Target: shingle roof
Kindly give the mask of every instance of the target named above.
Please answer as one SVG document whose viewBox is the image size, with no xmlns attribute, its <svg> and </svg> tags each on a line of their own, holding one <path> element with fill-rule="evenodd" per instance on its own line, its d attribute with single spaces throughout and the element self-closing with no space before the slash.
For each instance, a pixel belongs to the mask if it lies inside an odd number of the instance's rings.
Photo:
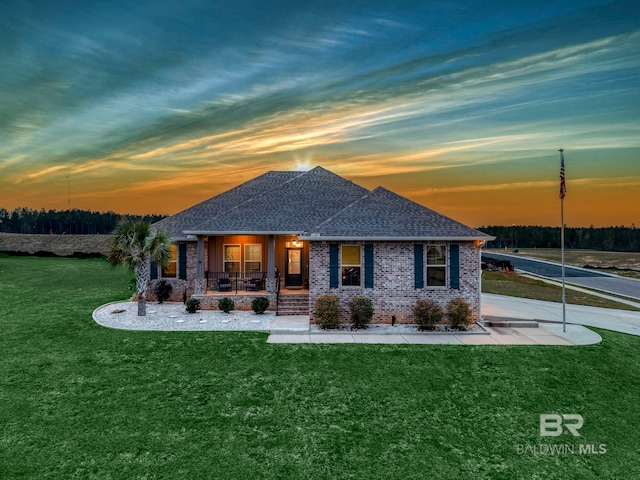
<svg viewBox="0 0 640 480">
<path fill-rule="evenodd" d="M 191 233 L 230 232 L 237 233 L 303 233 L 332 216 L 367 193 L 367 190 L 321 167 L 317 167 L 309 171 L 302 172 L 269 190 L 258 192 L 247 192 L 246 197 L 229 206 L 225 211 L 209 218 L 203 217 L 201 222 L 184 231 Z"/>
<path fill-rule="evenodd" d="M 269 172 L 159 222 L 153 226 L 166 230 L 174 239 L 183 238 L 195 234 L 275 234 L 282 233 L 301 234 L 301 238 L 310 240 L 371 239 L 399 240 L 404 239 L 434 239 L 487 240 L 491 237 L 381 187 L 370 191 L 319 166 L 307 172 Z"/>
<path fill-rule="evenodd" d="M 452 239 L 469 240 L 473 239 L 488 240 L 492 237 L 460 223 L 382 187 L 378 187 L 321 224 L 309 231 L 301 238 L 318 240 L 367 239 L 407 240 L 412 239 Z"/>
<path fill-rule="evenodd" d="M 191 207 L 155 223 L 154 227 L 164 230 L 174 238 L 186 238 L 185 231 L 192 229 L 206 219 L 213 218 L 231 209 L 248 199 L 273 189 L 298 176 L 304 172 L 290 171 L 271 171 Z"/>
</svg>

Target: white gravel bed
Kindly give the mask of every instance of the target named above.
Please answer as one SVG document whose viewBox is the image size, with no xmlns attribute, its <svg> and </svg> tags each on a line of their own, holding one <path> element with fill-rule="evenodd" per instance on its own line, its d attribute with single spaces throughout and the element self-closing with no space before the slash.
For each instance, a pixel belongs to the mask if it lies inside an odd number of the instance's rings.
<svg viewBox="0 0 640 480">
<path fill-rule="evenodd" d="M 275 317 L 275 312 L 268 312 L 258 315 L 251 311 L 233 311 L 228 314 L 220 311 L 200 310 L 193 314 L 187 313 L 183 303 L 157 303 L 147 302 L 146 316 L 142 317 L 137 316 L 138 306 L 137 302 L 114 302 L 97 308 L 93 313 L 93 318 L 98 324 L 110 328 L 132 330 L 181 331 L 255 331 L 268 332 Z"/>
</svg>

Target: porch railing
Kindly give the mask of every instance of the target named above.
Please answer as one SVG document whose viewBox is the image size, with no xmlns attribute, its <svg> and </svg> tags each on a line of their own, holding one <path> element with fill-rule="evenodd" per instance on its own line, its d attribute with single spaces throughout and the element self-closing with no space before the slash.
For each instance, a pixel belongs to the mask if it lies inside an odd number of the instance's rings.
<svg viewBox="0 0 640 480">
<path fill-rule="evenodd" d="M 266 272 L 206 272 L 207 286 L 207 290 L 211 290 L 221 292 L 235 292 L 236 294 L 240 291 L 264 291 L 266 288 Z"/>
</svg>

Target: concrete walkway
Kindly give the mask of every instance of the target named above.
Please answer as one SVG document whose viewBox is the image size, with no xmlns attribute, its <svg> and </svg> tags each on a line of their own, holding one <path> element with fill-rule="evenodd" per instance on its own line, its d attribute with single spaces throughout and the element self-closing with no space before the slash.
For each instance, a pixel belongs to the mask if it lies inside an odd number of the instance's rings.
<svg viewBox="0 0 640 480">
<path fill-rule="evenodd" d="M 585 345 L 601 342 L 601 336 L 585 327 L 590 326 L 640 336 L 640 312 L 574 305 L 566 305 L 567 332 L 562 332 L 562 305 L 558 303 L 489 294 L 482 294 L 482 314 L 488 316 L 534 320 L 539 322 L 538 328 L 519 328 L 485 327 L 486 334 L 462 334 L 425 333 L 421 332 L 394 334 L 391 327 L 389 332 L 383 334 L 362 332 L 318 332 L 309 330 L 308 316 L 289 317 L 276 317 L 270 329 L 269 343 L 346 343 L 411 344 L 492 345 Z"/>
<path fill-rule="evenodd" d="M 558 303 L 489 294 L 482 294 L 482 303 L 481 307 L 482 315 L 489 315 L 501 317 L 512 317 L 558 323 L 562 323 L 562 304 Z M 567 304 L 566 309 L 566 323 L 595 327 L 635 335 L 640 335 L 640 312 L 623 310 Z"/>
<path fill-rule="evenodd" d="M 477 333 L 432 333 L 412 332 L 394 333 L 391 326 L 385 333 L 357 332 L 327 332 L 310 330 L 308 316 L 282 316 L 274 318 L 267 343 L 333 343 L 394 344 L 437 344 L 460 345 L 562 345 L 569 346 L 593 344 L 601 341 L 601 337 L 596 333 L 580 325 L 568 325 L 566 333 L 562 331 L 562 325 L 551 323 L 540 323 L 538 328 L 500 328 L 484 327 L 485 332 Z M 508 315 L 501 316 L 515 316 L 514 311 L 510 311 Z"/>
</svg>

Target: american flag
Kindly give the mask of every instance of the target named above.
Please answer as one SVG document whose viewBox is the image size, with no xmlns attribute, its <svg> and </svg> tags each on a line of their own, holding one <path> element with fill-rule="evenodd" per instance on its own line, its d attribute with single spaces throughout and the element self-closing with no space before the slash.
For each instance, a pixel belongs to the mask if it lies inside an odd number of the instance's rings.
<svg viewBox="0 0 640 480">
<path fill-rule="evenodd" d="M 560 149 L 561 156 L 560 177 L 560 188 L 559 195 L 560 199 L 564 199 L 566 192 L 565 173 L 564 160 L 563 153 L 563 149 Z"/>
</svg>

